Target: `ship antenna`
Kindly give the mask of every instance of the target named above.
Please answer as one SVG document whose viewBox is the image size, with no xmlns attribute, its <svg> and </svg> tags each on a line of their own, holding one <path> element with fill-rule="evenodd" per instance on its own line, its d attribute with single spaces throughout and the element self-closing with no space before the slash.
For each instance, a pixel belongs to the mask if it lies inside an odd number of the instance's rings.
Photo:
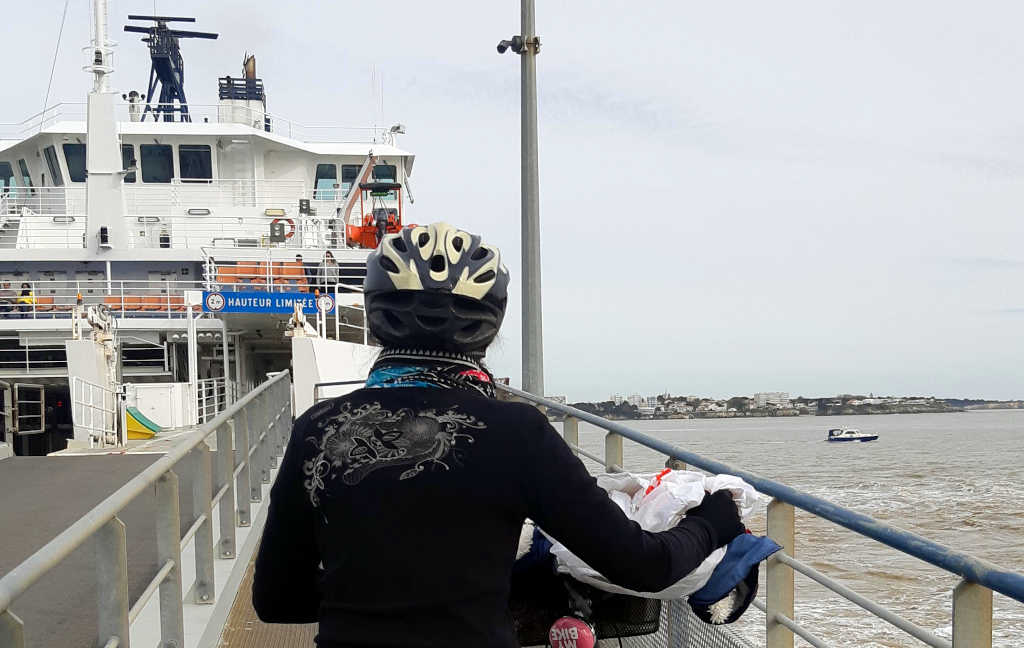
<svg viewBox="0 0 1024 648">
<path fill-rule="evenodd" d="M 41 133 L 45 120 L 45 114 L 51 90 L 54 73 L 67 14 L 69 0 L 65 0 L 60 26 L 49 77 L 47 89 L 45 94 L 42 108 L 42 112 L 40 116 L 40 125 L 39 129 Z"/>
<path fill-rule="evenodd" d="M 218 34 L 214 33 L 172 29 L 168 27 L 168 22 L 185 22 L 194 23 L 197 18 L 191 17 L 128 15 L 129 20 L 151 21 L 155 24 L 148 26 L 124 25 L 125 32 L 146 34 L 142 41 L 148 44 L 152 63 L 148 91 L 146 96 L 147 104 L 142 115 L 142 121 L 151 113 L 155 121 L 176 121 L 191 122 L 185 91 L 185 68 L 180 49 L 180 39 L 185 38 L 218 39 Z M 158 85 L 160 89 L 158 101 L 154 104 L 154 98 Z"/>
</svg>

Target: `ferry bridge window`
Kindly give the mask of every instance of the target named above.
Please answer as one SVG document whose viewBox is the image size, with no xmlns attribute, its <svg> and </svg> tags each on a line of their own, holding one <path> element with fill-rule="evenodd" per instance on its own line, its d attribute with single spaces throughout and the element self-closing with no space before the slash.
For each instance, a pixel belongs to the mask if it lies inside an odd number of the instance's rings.
<svg viewBox="0 0 1024 648">
<path fill-rule="evenodd" d="M 0 190 L 2 190 L 5 194 L 9 188 L 15 186 L 14 180 L 15 178 L 13 167 L 9 162 L 0 162 Z"/>
<path fill-rule="evenodd" d="M 86 145 L 78 143 L 64 143 L 63 148 L 69 176 L 70 182 L 86 182 Z"/>
<path fill-rule="evenodd" d="M 19 169 L 22 177 L 22 186 L 32 188 L 33 184 L 27 163 L 25 159 L 19 159 L 18 162 Z M 31 193 L 35 193 L 34 188 Z"/>
<path fill-rule="evenodd" d="M 129 183 L 136 183 L 136 172 L 134 169 L 129 171 L 131 167 L 136 166 L 136 160 L 133 145 L 127 144 L 121 144 L 121 150 L 122 164 L 123 168 L 126 172 L 124 176 L 124 182 Z"/>
<path fill-rule="evenodd" d="M 54 146 L 49 146 L 44 148 L 44 156 L 50 175 L 53 186 L 63 186 L 64 183 L 57 154 Z"/>
<path fill-rule="evenodd" d="M 382 164 L 378 164 L 373 167 L 372 175 L 375 182 L 397 182 L 397 171 L 395 165 Z M 395 191 L 389 191 L 387 197 L 389 199 L 396 199 L 397 195 Z"/>
<path fill-rule="evenodd" d="M 142 172 L 142 182 L 147 183 L 170 183 L 174 175 L 173 153 L 172 146 L 159 144 L 143 144 L 139 146 Z"/>
<path fill-rule="evenodd" d="M 334 164 L 317 164 L 314 185 L 314 200 L 335 200 L 335 186 L 337 183 L 337 166 Z"/>
<path fill-rule="evenodd" d="M 346 165 L 342 165 L 341 181 L 342 194 L 347 196 L 353 186 L 357 181 L 360 168 L 360 165 L 355 165 L 350 164 Z"/>
<path fill-rule="evenodd" d="M 183 182 L 196 182 L 212 180 L 211 146 L 207 145 L 179 145 L 179 154 L 180 176 Z"/>
</svg>

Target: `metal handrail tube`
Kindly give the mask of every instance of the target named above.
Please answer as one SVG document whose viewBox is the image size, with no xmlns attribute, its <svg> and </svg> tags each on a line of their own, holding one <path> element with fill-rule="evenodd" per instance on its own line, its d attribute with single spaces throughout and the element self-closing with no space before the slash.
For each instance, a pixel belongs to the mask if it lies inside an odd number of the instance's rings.
<svg viewBox="0 0 1024 648">
<path fill-rule="evenodd" d="M 776 613 L 775 620 L 780 624 L 784 626 L 803 639 L 815 648 L 829 648 L 829 646 L 793 620 L 784 614 Z"/>
<path fill-rule="evenodd" d="M 283 371 L 250 392 L 212 420 L 199 426 L 197 431 L 183 438 L 182 442 L 142 471 L 0 579 L 0 610 L 7 610 L 15 599 L 23 593 L 43 575 L 67 556 L 116 515 L 136 497 L 168 471 L 218 428 L 251 402 L 289 376 L 289 371 Z"/>
<path fill-rule="evenodd" d="M 167 560 L 151 581 L 135 603 L 129 610 L 129 623 L 134 622 L 137 617 L 164 580 L 169 572 L 174 568 L 175 564 L 173 560 Z"/>
<path fill-rule="evenodd" d="M 894 613 L 877 603 L 861 595 L 835 580 L 783 552 L 779 552 L 773 555 L 779 561 L 787 565 L 855 604 L 859 606 L 923 642 L 937 648 L 952 648 L 952 643 L 936 635 Z"/>
<path fill-rule="evenodd" d="M 751 472 L 683 450 L 671 444 L 651 437 L 620 423 L 499 383 L 498 388 L 520 398 L 579 419 L 622 436 L 656 451 L 712 473 L 734 475 L 742 478 L 761 492 L 947 571 L 958 575 L 971 582 L 980 584 L 1024 604 L 1024 574 L 1009 571 L 991 562 L 971 556 L 922 537 L 903 529 L 885 523 Z"/>
</svg>

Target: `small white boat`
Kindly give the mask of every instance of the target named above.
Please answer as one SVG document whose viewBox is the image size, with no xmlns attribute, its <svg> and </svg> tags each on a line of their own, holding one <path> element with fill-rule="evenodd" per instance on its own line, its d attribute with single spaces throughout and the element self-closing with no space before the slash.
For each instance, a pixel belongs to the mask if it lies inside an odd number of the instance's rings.
<svg viewBox="0 0 1024 648">
<path fill-rule="evenodd" d="M 849 428 L 837 428 L 829 430 L 827 441 L 832 442 L 842 442 L 857 441 L 864 442 L 873 441 L 878 439 L 878 435 L 865 433 L 857 429 Z"/>
</svg>

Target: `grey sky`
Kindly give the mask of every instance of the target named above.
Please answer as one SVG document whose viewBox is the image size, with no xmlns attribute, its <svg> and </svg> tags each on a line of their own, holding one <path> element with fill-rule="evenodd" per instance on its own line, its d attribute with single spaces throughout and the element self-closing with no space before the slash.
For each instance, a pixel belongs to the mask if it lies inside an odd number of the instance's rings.
<svg viewBox="0 0 1024 648">
<path fill-rule="evenodd" d="M 1014 3 L 784 1 L 780 3 L 538 2 L 542 230 L 547 392 L 584 400 L 637 391 L 732 395 L 772 389 L 807 395 L 859 392 L 1023 398 L 1024 258 L 1024 93 L 1018 78 L 1024 47 L 1019 35 L 1024 6 Z M 418 154 L 413 180 L 416 221 L 447 219 L 500 244 L 518 287 L 519 154 L 518 59 L 494 52 L 496 41 L 518 32 L 518 2 L 273 3 L 264 1 L 157 1 L 157 12 L 198 16 L 197 29 L 221 32 L 220 41 L 184 43 L 191 102 L 213 102 L 217 76 L 237 73 L 244 50 L 255 51 L 272 112 L 303 123 L 367 124 L 374 117 L 369 68 L 375 63 L 384 77 L 384 120 L 409 126 L 401 144 Z M 0 51 L 18 82 L 6 84 L 0 121 L 15 121 L 41 108 L 62 1 L 40 0 L 0 23 Z M 73 0 L 50 100 L 81 100 L 88 87 L 80 48 L 88 38 L 87 1 Z M 150 13 L 153 2 L 113 1 L 111 21 L 119 46 L 115 86 L 143 90 L 149 73 L 145 45 L 119 30 L 127 13 Z M 519 378 L 519 294 L 513 294 L 501 340 L 490 358 L 496 373 Z"/>
</svg>

